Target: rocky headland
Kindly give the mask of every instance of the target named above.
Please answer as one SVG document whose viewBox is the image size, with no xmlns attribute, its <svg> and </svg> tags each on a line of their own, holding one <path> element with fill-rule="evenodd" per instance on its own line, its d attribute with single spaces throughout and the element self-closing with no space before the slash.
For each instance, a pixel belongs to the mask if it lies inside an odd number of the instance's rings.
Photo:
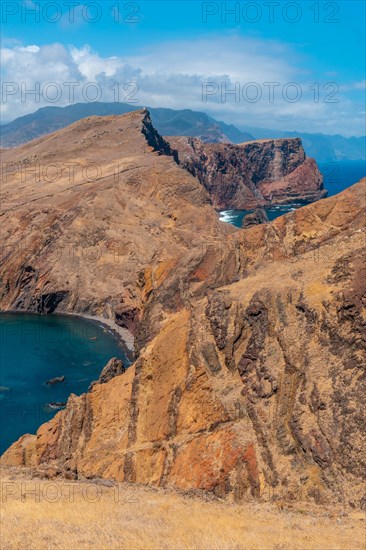
<svg viewBox="0 0 366 550">
<path fill-rule="evenodd" d="M 313 158 L 307 158 L 300 139 L 296 138 L 270 139 L 247 142 L 237 145 L 225 143 L 203 143 L 200 139 L 187 137 L 168 137 L 169 142 L 178 152 L 180 166 L 196 176 L 210 194 L 214 207 L 218 209 L 236 209 L 243 210 L 266 206 L 286 204 L 295 202 L 306 203 L 314 201 L 326 196 L 326 191 L 323 186 L 323 179 Z"/>
<path fill-rule="evenodd" d="M 202 174 L 216 173 L 223 146 L 246 167 L 245 178 L 234 193 L 236 207 L 249 197 L 254 206 L 286 198 L 285 188 L 300 201 L 300 179 L 302 198 L 324 196 L 315 164 L 304 157 L 299 140 L 273 140 L 237 146 L 206 144 L 211 156 L 199 173 L 184 164 L 181 147 L 173 140 L 166 141 L 155 131 L 145 110 L 118 117 L 92 117 L 5 153 L 7 179 L 3 187 L 2 225 L 5 229 L 1 274 L 1 308 L 43 313 L 68 312 L 105 317 L 130 330 L 135 336 L 135 363 L 124 372 L 121 366 L 113 365 L 113 377 L 80 396 L 70 395 L 67 406 L 33 435 L 26 434 L 5 451 L 2 464 L 29 467 L 40 474 L 78 479 L 101 478 L 188 490 L 201 490 L 238 501 L 249 499 L 284 499 L 363 506 L 365 426 L 361 403 L 365 390 L 365 179 L 337 196 L 307 205 L 270 223 L 240 230 L 219 221 L 214 208 L 223 204 L 218 186 L 205 184 Z M 58 179 L 34 181 L 35 167 L 62 164 Z M 86 177 L 80 166 L 98 164 L 97 178 Z M 309 168 L 312 178 L 307 189 L 302 178 Z M 72 182 L 68 170 L 76 164 Z"/>
</svg>

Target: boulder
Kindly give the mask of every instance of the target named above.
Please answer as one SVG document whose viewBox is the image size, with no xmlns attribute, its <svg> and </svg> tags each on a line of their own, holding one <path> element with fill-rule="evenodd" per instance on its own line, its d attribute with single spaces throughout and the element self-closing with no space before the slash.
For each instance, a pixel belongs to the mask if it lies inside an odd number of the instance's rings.
<svg viewBox="0 0 366 550">
<path fill-rule="evenodd" d="M 48 386 L 55 385 L 57 383 L 61 383 L 65 381 L 65 376 L 62 375 L 62 376 L 51 378 L 50 380 L 46 381 L 46 385 L 50 385 Z"/>
</svg>

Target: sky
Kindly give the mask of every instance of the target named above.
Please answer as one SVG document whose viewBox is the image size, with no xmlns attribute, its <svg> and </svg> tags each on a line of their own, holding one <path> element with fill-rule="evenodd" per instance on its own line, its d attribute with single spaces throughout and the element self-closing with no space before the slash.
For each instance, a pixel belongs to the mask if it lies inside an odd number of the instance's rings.
<svg viewBox="0 0 366 550">
<path fill-rule="evenodd" d="M 33 0 L 19 1 L 2 0 L 1 7 L 2 42 L 1 47 L 1 118 L 2 124 L 45 106 L 63 106 L 81 101 L 123 101 L 135 105 L 203 111 L 218 119 L 243 129 L 250 126 L 305 132 L 360 136 L 365 134 L 365 2 L 361 0 L 319 1 L 308 0 L 228 1 L 125 1 L 103 0 L 91 2 Z"/>
</svg>

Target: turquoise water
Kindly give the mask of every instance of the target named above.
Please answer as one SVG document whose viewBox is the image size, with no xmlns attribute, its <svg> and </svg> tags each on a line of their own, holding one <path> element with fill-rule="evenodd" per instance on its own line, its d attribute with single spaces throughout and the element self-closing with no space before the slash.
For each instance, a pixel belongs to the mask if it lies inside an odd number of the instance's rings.
<svg viewBox="0 0 366 550">
<path fill-rule="evenodd" d="M 357 182 L 362 178 L 366 176 L 366 161 L 332 161 L 325 163 L 319 163 L 319 167 L 324 179 L 324 186 L 328 191 L 328 197 L 337 194 Z M 250 210 L 226 210 L 220 212 L 220 219 L 233 225 L 240 228 L 245 215 L 254 211 Z M 287 205 L 275 207 L 265 210 L 270 221 L 282 215 L 292 211 L 304 205 L 300 203 L 295 203 Z"/>
<path fill-rule="evenodd" d="M 80 394 L 86 391 L 92 381 L 97 379 L 102 369 L 111 357 L 122 358 L 128 364 L 125 354 L 119 342 L 108 328 L 103 327 L 95 322 L 76 317 L 60 315 L 41 316 L 33 314 L 23 314 L 1 313 L 0 321 L 0 454 L 23 433 L 35 433 L 40 425 L 51 418 L 57 411 L 46 406 L 51 402 L 65 402 L 71 393 Z M 64 382 L 49 386 L 44 383 L 57 376 L 65 376 Z"/>
<path fill-rule="evenodd" d="M 225 222 L 230 223 L 236 227 L 241 227 L 243 220 L 245 216 L 254 210 L 226 210 L 224 211 L 220 211 L 220 220 Z M 273 221 L 276 218 L 282 215 L 292 211 L 304 204 L 296 203 L 292 203 L 294 204 L 273 207 L 265 210 L 268 217 L 269 221 Z"/>
</svg>

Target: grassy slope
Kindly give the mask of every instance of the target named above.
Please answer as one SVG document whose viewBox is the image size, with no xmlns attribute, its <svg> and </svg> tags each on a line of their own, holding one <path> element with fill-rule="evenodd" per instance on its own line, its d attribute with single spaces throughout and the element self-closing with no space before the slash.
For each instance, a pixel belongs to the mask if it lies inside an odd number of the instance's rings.
<svg viewBox="0 0 366 550">
<path fill-rule="evenodd" d="M 196 496 L 186 496 L 168 491 L 123 484 L 111 488 L 86 482 L 34 480 L 24 472 L 19 473 L 12 469 L 3 471 L 1 478 L 1 539 L 2 549 L 82 549 L 86 548 L 103 549 L 212 549 L 275 549 L 279 550 L 314 549 L 364 549 L 364 521 L 361 513 L 321 507 L 285 507 L 280 503 L 272 504 L 256 503 L 234 504 L 212 501 Z"/>
</svg>

